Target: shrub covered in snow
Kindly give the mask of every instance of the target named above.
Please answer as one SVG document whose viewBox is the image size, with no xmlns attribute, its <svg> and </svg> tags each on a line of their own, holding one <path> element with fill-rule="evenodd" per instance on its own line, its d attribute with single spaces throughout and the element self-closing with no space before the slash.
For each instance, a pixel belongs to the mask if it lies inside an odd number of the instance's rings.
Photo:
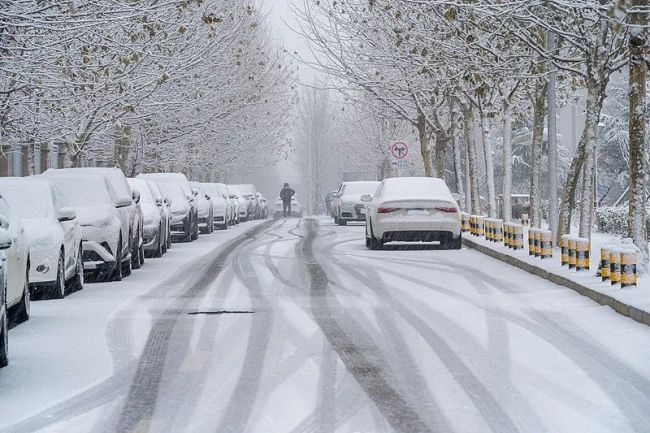
<svg viewBox="0 0 650 433">
<path fill-rule="evenodd" d="M 596 208 L 595 213 L 595 225 L 598 232 L 622 235 L 627 236 L 628 225 L 627 221 L 628 213 L 628 208 L 627 204 L 622 206 L 613 206 Z M 646 218 L 646 229 L 650 234 L 650 219 Z"/>
</svg>

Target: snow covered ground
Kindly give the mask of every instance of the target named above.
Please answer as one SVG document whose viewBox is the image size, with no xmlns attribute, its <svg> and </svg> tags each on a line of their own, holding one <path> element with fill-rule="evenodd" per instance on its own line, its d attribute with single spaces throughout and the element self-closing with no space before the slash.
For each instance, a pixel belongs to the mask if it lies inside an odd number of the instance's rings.
<svg viewBox="0 0 650 433">
<path fill-rule="evenodd" d="M 34 321 L 12 331 L 12 366 L 0 372 L 0 432 L 179 432 L 278 433 L 339 432 L 343 433 L 490 432 L 650 432 L 650 329 L 574 293 L 473 251 L 399 250 L 369 251 L 364 246 L 362 225 L 336 226 L 328 219 L 282 219 L 229 248 L 211 252 L 223 238 L 234 236 L 236 231 L 200 238 L 198 243 L 174 245 L 167 260 L 152 261 L 123 284 L 94 285 L 60 303 L 34 304 Z M 234 314 L 189 314 L 226 310 Z"/>
</svg>

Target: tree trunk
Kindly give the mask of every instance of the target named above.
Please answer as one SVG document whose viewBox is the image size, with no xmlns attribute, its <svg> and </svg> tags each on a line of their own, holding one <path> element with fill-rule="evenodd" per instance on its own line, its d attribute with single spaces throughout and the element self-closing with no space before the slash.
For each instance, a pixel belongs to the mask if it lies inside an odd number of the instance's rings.
<svg viewBox="0 0 650 433">
<path fill-rule="evenodd" d="M 450 119 L 451 123 L 450 132 L 452 147 L 455 178 L 457 192 L 460 196 L 459 204 L 461 208 L 465 208 L 465 195 L 463 181 L 462 158 L 460 144 L 458 141 L 457 125 L 459 120 L 458 112 L 451 107 Z"/>
<path fill-rule="evenodd" d="M 558 173 L 557 168 L 558 164 L 557 141 L 557 127 L 556 120 L 557 116 L 556 109 L 556 74 L 554 66 L 551 63 L 548 79 L 547 99 L 548 111 L 547 109 L 548 116 L 547 120 L 548 124 L 548 177 L 549 199 L 548 213 L 549 217 L 549 228 L 553 233 L 557 233 L 558 221 Z M 547 32 L 547 50 L 554 53 L 555 47 L 555 34 L 551 32 Z"/>
<path fill-rule="evenodd" d="M 496 199 L 494 173 L 494 167 L 493 156 L 491 148 L 491 144 L 489 124 L 489 120 L 486 114 L 481 109 L 480 114 L 480 120 L 483 145 L 486 170 L 486 178 L 488 201 L 488 216 L 491 218 L 497 218 Z"/>
<path fill-rule="evenodd" d="M 440 178 L 445 179 L 446 170 L 445 169 L 445 162 L 447 147 L 447 143 L 449 138 L 444 130 L 438 130 L 436 133 L 435 158 L 435 170 L 436 176 Z"/>
<path fill-rule="evenodd" d="M 641 29 L 636 33 L 631 33 L 629 40 L 630 55 L 629 78 L 629 198 L 628 235 L 641 252 L 639 263 L 640 270 L 645 269 L 648 259 L 647 235 L 645 223 L 646 219 L 646 157 L 646 86 L 647 66 L 644 60 L 647 53 L 647 33 L 648 15 L 646 11 L 650 2 L 646 0 L 633 0 L 632 7 L 639 8 L 646 8 L 646 10 L 631 14 L 631 23 Z"/>
<path fill-rule="evenodd" d="M 533 118 L 531 153 L 531 168 L 530 191 L 530 221 L 531 227 L 541 227 L 541 204 L 540 189 L 542 156 L 542 151 L 544 128 L 546 89 L 546 83 L 540 80 L 536 84 L 533 106 L 534 111 Z"/>
<path fill-rule="evenodd" d="M 504 167 L 503 190 L 503 219 L 509 222 L 512 218 L 511 192 L 512 184 L 512 114 L 510 106 L 506 105 L 503 115 L 503 132 L 504 136 L 503 143 L 503 163 Z"/>
<path fill-rule="evenodd" d="M 420 150 L 425 172 L 425 176 L 432 177 L 434 176 L 431 155 L 430 143 L 431 135 L 429 131 L 427 130 L 426 121 L 424 114 L 420 113 L 417 120 L 417 127 L 419 136 L 420 146 Z"/>
<path fill-rule="evenodd" d="M 601 108 L 602 104 L 601 89 L 603 89 L 600 84 L 593 82 L 587 82 L 587 95 L 585 119 L 585 128 L 583 132 L 583 136 L 585 143 L 584 150 L 582 187 L 579 214 L 579 236 L 590 238 L 594 199 L 595 162 L 597 147 L 597 134 Z"/>
<path fill-rule="evenodd" d="M 114 162 L 117 167 L 121 168 L 123 172 L 128 173 L 129 154 L 131 143 L 131 127 L 129 126 L 115 125 L 114 150 Z"/>
<path fill-rule="evenodd" d="M 473 108 L 464 109 L 464 134 L 466 147 L 467 151 L 468 169 L 470 185 L 471 208 L 470 209 L 472 214 L 477 214 L 480 210 L 480 201 L 478 179 L 475 137 L 473 132 L 475 124 Z"/>
</svg>

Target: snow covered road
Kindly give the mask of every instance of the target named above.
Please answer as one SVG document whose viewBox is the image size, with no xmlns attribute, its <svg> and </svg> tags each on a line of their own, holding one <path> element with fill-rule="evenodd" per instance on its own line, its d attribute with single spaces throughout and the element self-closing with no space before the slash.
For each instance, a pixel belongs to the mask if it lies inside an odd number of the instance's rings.
<svg viewBox="0 0 650 433">
<path fill-rule="evenodd" d="M 94 284 L 62 301 L 36 302 L 31 321 L 11 331 L 12 365 L 0 372 L 0 432 L 144 432 L 287 433 L 480 432 L 650 432 L 650 329 L 567 290 L 472 251 L 398 250 L 366 251 L 363 241 L 363 226 L 337 227 L 327 219 L 289 219 L 266 223 L 256 223 L 201 238 L 193 244 L 177 244 L 164 259 L 149 260 L 143 269 L 122 283 Z"/>
</svg>

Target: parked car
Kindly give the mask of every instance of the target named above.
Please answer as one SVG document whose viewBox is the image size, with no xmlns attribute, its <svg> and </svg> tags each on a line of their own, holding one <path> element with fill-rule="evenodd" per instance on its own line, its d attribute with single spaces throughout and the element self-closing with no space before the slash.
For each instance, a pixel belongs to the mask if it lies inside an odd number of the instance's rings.
<svg viewBox="0 0 650 433">
<path fill-rule="evenodd" d="M 247 219 L 257 219 L 259 212 L 259 202 L 257 196 L 256 197 L 257 192 L 255 186 L 251 184 L 240 184 L 235 186 L 240 193 L 247 199 L 247 203 L 248 215 Z"/>
<path fill-rule="evenodd" d="M 172 208 L 171 225 L 172 237 L 186 242 L 190 242 L 198 238 L 199 234 L 198 219 L 198 210 L 196 201 L 196 197 L 199 193 L 197 189 L 191 187 L 189 182 L 184 174 L 180 173 L 149 173 L 145 174 L 140 174 L 136 177 L 155 181 L 164 194 L 172 199 Z M 178 189 L 171 185 L 177 185 L 181 191 L 181 196 L 178 192 Z"/>
<path fill-rule="evenodd" d="M 245 192 L 240 189 L 238 185 L 229 185 L 230 191 L 236 196 L 238 208 L 238 222 L 244 222 L 250 219 L 251 206 L 251 202 L 247 197 Z"/>
<path fill-rule="evenodd" d="M 164 252 L 167 234 L 166 229 L 166 224 L 163 218 L 161 208 L 163 204 L 161 200 L 157 201 L 154 197 L 148 184 L 148 180 L 129 178 L 128 181 L 132 189 L 138 192 L 138 203 L 143 216 L 143 249 L 146 255 L 150 257 L 161 257 Z"/>
<path fill-rule="evenodd" d="M 10 248 L 12 243 L 10 234 L 7 229 L 0 227 L 0 312 L 0 368 L 8 365 L 9 357 L 8 332 L 9 324 L 7 301 L 6 295 L 7 291 L 6 258 L 5 251 Z"/>
<path fill-rule="evenodd" d="M 220 190 L 217 184 L 213 183 L 202 183 L 201 185 L 204 191 L 211 197 L 213 216 L 213 225 L 221 230 L 227 230 L 229 223 L 229 219 L 228 215 L 230 210 L 230 205 L 227 198 Z"/>
<path fill-rule="evenodd" d="M 302 218 L 303 214 L 302 206 L 294 195 L 291 200 L 291 212 L 289 216 L 293 216 Z M 274 211 L 273 216 L 275 219 L 280 218 L 284 216 L 283 209 L 283 203 L 281 198 L 278 198 L 275 203 Z"/>
<path fill-rule="evenodd" d="M 6 290 L 4 303 L 7 309 L 8 320 L 14 323 L 28 321 L 30 313 L 30 293 L 28 285 L 29 265 L 29 246 L 20 217 L 10 207 L 6 199 L 0 195 L 0 234 L 8 233 L 10 243 L 0 237 L 0 243 L 5 257 L 4 266 L 6 285 Z"/>
<path fill-rule="evenodd" d="M 259 218 L 262 219 L 267 219 L 268 217 L 268 204 L 267 200 L 263 197 L 261 193 L 257 193 L 256 195 L 259 203 Z"/>
<path fill-rule="evenodd" d="M 67 202 L 53 184 L 42 178 L 0 178 L 0 193 L 7 201 L 13 212 L 21 218 L 28 244 L 29 252 L 28 280 L 31 292 L 45 295 L 47 298 L 60 299 L 72 291 L 81 290 L 84 284 L 83 273 L 81 231 L 75 210 L 68 206 Z"/>
<path fill-rule="evenodd" d="M 123 264 L 123 275 L 128 276 L 131 272 L 133 261 L 138 261 L 143 255 L 140 230 L 142 225 L 137 208 L 137 204 L 134 201 L 133 193 L 122 171 L 116 168 L 87 167 L 87 168 L 48 169 L 45 175 L 79 175 L 83 174 L 100 175 L 106 179 L 112 190 L 114 197 L 115 205 L 119 210 L 121 214 L 121 219 L 123 226 L 123 235 L 122 250 L 120 258 Z M 126 257 L 129 260 L 127 264 Z"/>
<path fill-rule="evenodd" d="M 199 192 L 196 196 L 196 204 L 198 211 L 198 224 L 200 232 L 205 234 L 214 233 L 213 212 L 213 208 L 211 196 L 203 188 L 199 182 L 190 182 L 191 187 Z"/>
<path fill-rule="evenodd" d="M 239 217 L 240 213 L 239 211 L 240 203 L 237 193 L 233 187 L 229 185 L 224 185 L 226 189 L 226 193 L 230 202 L 231 202 L 231 206 L 232 218 L 231 225 L 236 225 L 240 223 Z"/>
<path fill-rule="evenodd" d="M 366 214 L 365 205 L 361 200 L 361 196 L 368 194 L 373 195 L 377 189 L 379 182 L 375 181 L 359 181 L 355 182 L 344 182 L 339 189 L 334 197 L 332 205 L 333 209 L 335 223 L 339 225 L 346 225 L 351 221 L 366 221 Z"/>
<path fill-rule="evenodd" d="M 50 175 L 46 173 L 46 178 L 52 182 L 70 206 L 75 210 L 81 229 L 83 260 L 85 275 L 90 279 L 96 281 L 110 280 L 119 282 L 125 275 L 124 271 L 131 269 L 132 262 L 128 247 L 128 241 L 131 227 L 129 221 L 125 219 L 126 213 L 121 210 L 113 189 L 111 185 L 106 178 L 97 174 L 64 174 Z"/>
<path fill-rule="evenodd" d="M 163 254 L 171 247 L 171 199 L 165 195 L 154 181 L 145 179 L 145 181 L 148 185 L 155 202 L 160 211 L 161 220 L 164 228 L 162 233 L 164 233 Z"/>
<path fill-rule="evenodd" d="M 367 204 L 366 235 L 366 246 L 370 249 L 381 249 L 385 242 L 439 242 L 441 247 L 447 249 L 460 249 L 462 245 L 460 210 L 456 199 L 442 179 L 427 177 L 402 177 L 383 180 L 373 196 L 366 194 L 360 198 Z"/>
</svg>

